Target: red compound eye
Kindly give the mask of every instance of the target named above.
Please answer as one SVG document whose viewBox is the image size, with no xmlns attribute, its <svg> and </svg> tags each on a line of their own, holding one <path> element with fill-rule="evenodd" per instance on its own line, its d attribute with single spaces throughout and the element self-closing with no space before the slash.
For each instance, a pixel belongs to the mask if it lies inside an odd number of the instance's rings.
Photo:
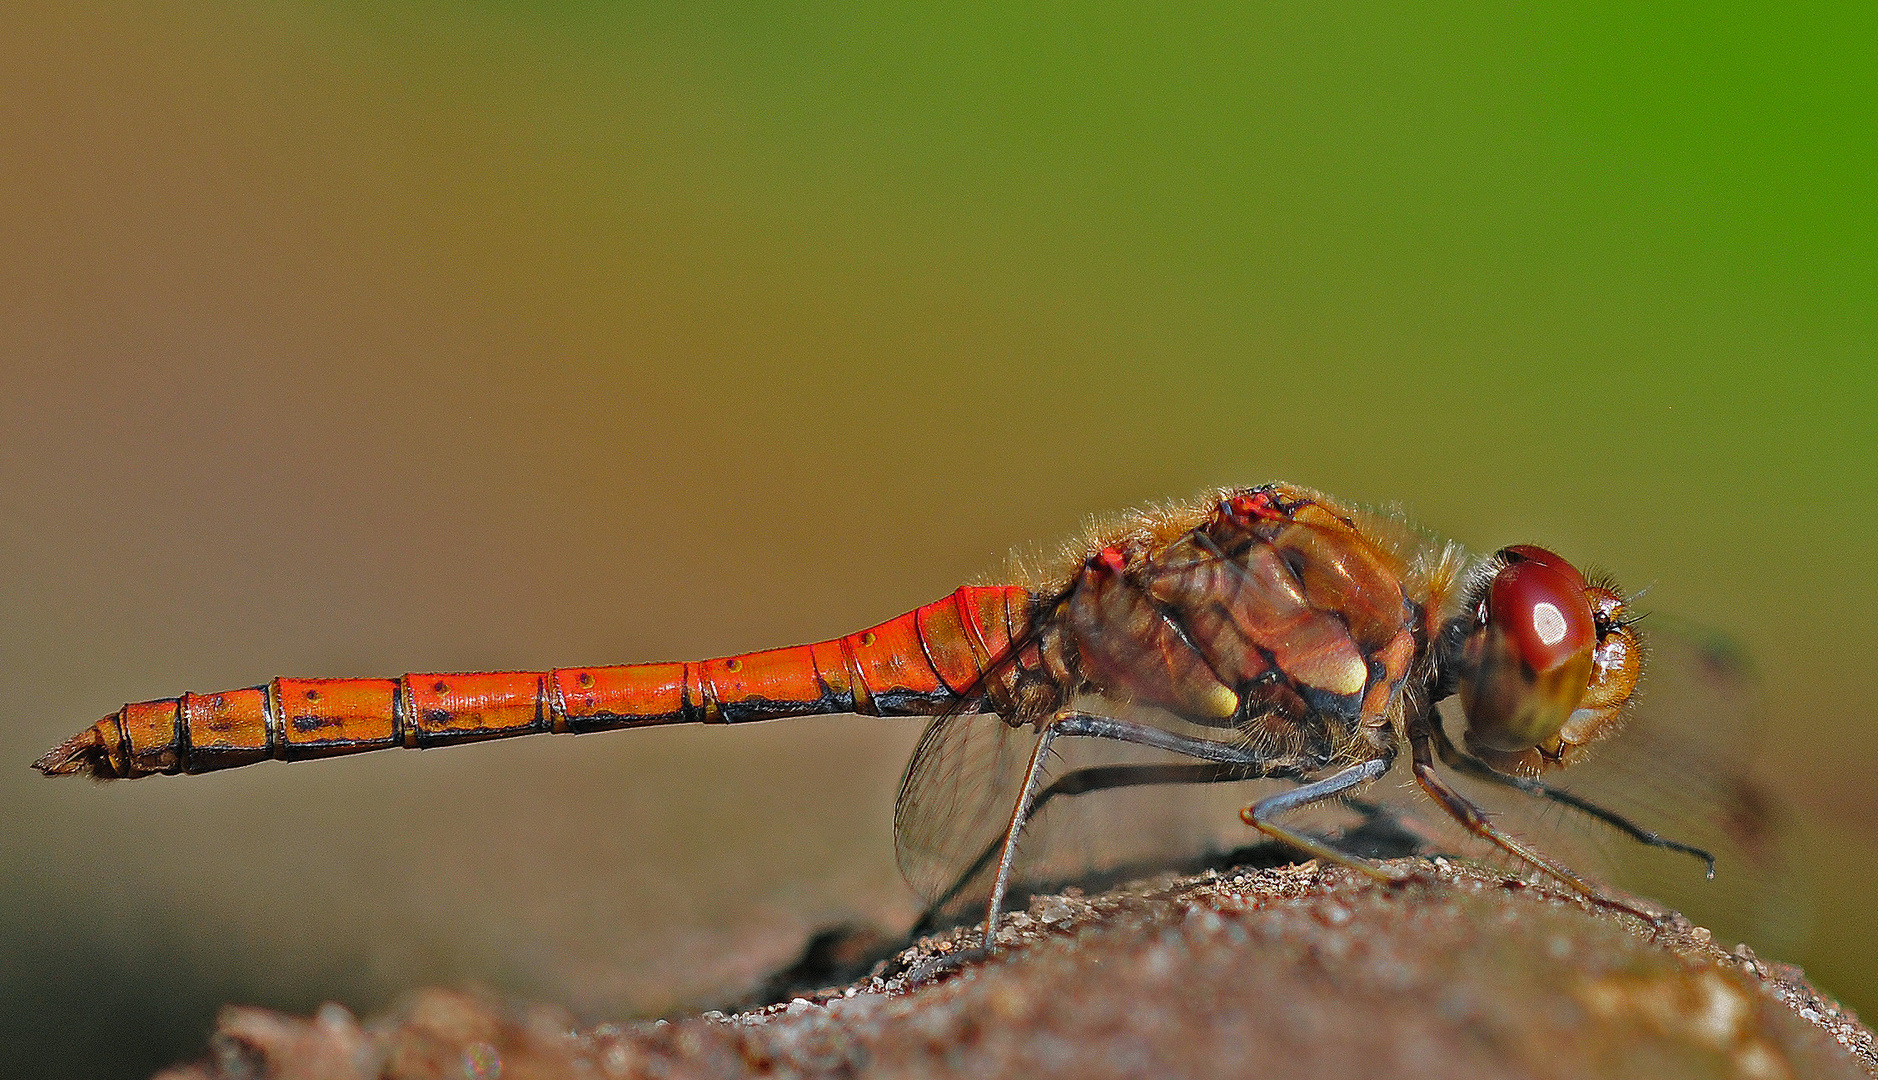
<svg viewBox="0 0 1878 1080">
<path fill-rule="evenodd" d="M 1592 676 L 1597 627 L 1581 574 L 1565 560 L 1546 549 L 1525 546 L 1503 550 L 1504 563 L 1488 587 L 1481 614 L 1463 646 L 1460 668 L 1460 692 L 1468 720 L 1467 744 L 1478 753 L 1524 754 L 1532 750 L 1558 753 L 1561 731 L 1585 695 Z"/>
<path fill-rule="evenodd" d="M 1509 564 L 1496 575 L 1489 593 L 1489 618 L 1510 640 L 1524 664 L 1536 673 L 1547 673 L 1581 656 L 1588 656 L 1597 643 L 1596 626 L 1581 574 L 1560 558 L 1557 565 L 1530 559 Z"/>
<path fill-rule="evenodd" d="M 1514 545 L 1502 549 L 1498 554 L 1510 564 L 1532 562 L 1552 569 L 1564 575 L 1580 593 L 1588 587 L 1581 573 L 1567 560 L 1548 549 L 1535 545 Z"/>
</svg>

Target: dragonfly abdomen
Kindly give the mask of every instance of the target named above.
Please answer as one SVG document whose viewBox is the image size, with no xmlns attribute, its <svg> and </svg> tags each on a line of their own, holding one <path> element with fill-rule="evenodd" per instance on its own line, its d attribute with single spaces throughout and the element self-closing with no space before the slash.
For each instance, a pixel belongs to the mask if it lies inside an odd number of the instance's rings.
<svg viewBox="0 0 1878 1080">
<path fill-rule="evenodd" d="M 823 642 L 706 660 L 517 672 L 408 674 L 396 679 L 276 679 L 262 686 L 128 704 L 44 756 L 35 765 L 46 774 L 83 773 L 99 778 L 205 772 L 268 760 L 328 757 L 396 747 L 418 748 L 538 733 L 591 731 L 681 723 L 737 723 L 806 715 L 852 713 L 880 716 L 933 715 L 987 689 L 995 698 L 1001 690 L 981 686 L 990 671 L 1013 685 L 1018 668 L 1035 666 L 1036 657 L 1006 657 L 1027 630 L 1032 599 L 1025 588 L 968 587 L 867 630 Z"/>
</svg>

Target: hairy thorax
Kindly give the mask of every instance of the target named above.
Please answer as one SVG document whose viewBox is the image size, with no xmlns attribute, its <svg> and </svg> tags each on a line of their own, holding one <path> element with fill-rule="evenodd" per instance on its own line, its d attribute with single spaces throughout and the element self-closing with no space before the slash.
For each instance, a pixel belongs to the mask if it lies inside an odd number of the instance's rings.
<svg viewBox="0 0 1878 1080">
<path fill-rule="evenodd" d="M 1072 567 L 1038 590 L 1044 654 L 1061 670 L 1061 685 L 1130 706 L 1161 709 L 1192 725 L 1236 730 L 1239 742 L 1302 770 L 1379 756 L 1397 744 L 1405 703 L 1428 689 L 1430 625 L 1450 607 L 1462 560 L 1459 551 L 1418 534 L 1397 515 L 1355 511 L 1303 487 L 1272 485 L 1224 491 L 1197 503 L 1154 509 L 1090 530 Z"/>
</svg>

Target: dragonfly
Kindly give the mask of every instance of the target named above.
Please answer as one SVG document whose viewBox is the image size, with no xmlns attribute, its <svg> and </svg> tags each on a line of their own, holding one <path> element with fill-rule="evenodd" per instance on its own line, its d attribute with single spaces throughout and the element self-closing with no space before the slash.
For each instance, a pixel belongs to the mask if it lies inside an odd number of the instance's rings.
<svg viewBox="0 0 1878 1080">
<path fill-rule="evenodd" d="M 935 905 L 969 895 L 985 902 L 984 947 L 994 946 L 999 919 L 1020 872 L 1027 827 L 1048 806 L 1102 791 L 1265 782 L 1237 814 L 1242 826 L 1304 854 L 1395 885 L 1415 876 L 1295 823 L 1304 810 L 1366 796 L 1391 771 L 1407 772 L 1398 788 L 1471 841 L 1600 903 L 1657 916 L 1522 836 L 1482 803 L 1487 790 L 1581 821 L 1628 844 L 1694 860 L 1712 879 L 1716 857 L 1555 780 L 1598 756 L 1602 744 L 1630 742 L 1654 788 L 1688 820 L 1751 836 L 1766 815 L 1754 789 L 1704 750 L 1700 731 L 1666 748 L 1635 706 L 1646 657 L 1638 618 L 1617 586 L 1545 548 L 1524 543 L 1479 556 L 1416 528 L 1401 512 L 1360 508 L 1294 484 L 1228 489 L 1098 523 L 1047 564 L 1016 569 L 1007 583 L 971 585 L 871 628 L 827 641 L 696 661 L 508 672 L 408 674 L 398 678 L 275 679 L 254 687 L 126 704 L 36 761 L 43 774 L 127 778 L 547 733 L 577 733 L 673 724 L 730 724 L 823 714 L 929 718 L 902 779 L 894 814 L 901 872 Z M 1062 749 L 1072 744 L 1137 750 L 1148 758 L 1062 769 Z"/>
</svg>

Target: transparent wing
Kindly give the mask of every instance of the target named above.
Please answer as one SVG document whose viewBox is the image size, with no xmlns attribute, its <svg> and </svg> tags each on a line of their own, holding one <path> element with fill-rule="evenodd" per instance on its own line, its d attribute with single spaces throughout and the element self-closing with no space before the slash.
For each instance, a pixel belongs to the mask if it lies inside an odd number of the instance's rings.
<svg viewBox="0 0 1878 1080">
<path fill-rule="evenodd" d="M 1647 847 L 1562 806 L 1496 786 L 1449 775 L 1469 795 L 1493 812 L 1497 823 L 1594 878 L 1668 904 L 1724 937 L 1775 950 L 1797 945 L 1806 928 L 1804 893 L 1782 809 L 1753 772 L 1752 760 L 1760 730 L 1759 685 L 1742 651 L 1724 634 L 1652 614 L 1640 696 L 1622 730 L 1598 746 L 1592 758 L 1544 779 L 1660 834 L 1710 851 L 1717 858 L 1715 879 L 1706 880 L 1701 863 L 1689 856 Z M 1378 786 L 1433 831 L 1439 848 L 1479 855 L 1481 846 L 1408 790 L 1414 786 L 1399 769 Z"/>
<path fill-rule="evenodd" d="M 1085 886 L 1201 862 L 1259 839 L 1238 818 L 1238 808 L 1283 787 L 1284 781 L 1238 779 L 1229 769 L 1168 752 L 1097 738 L 1058 738 L 1051 746 L 1037 804 L 1017 843 L 1012 896 L 1072 884 Z M 990 889 L 998 855 L 1038 737 L 1033 725 L 1012 726 L 995 715 L 962 713 L 939 718 L 928 727 L 905 773 L 896 807 L 897 852 L 903 876 L 945 918 L 977 918 Z M 1232 739 L 1231 730 L 1196 728 L 1157 710 L 1133 708 L 1097 697 L 1076 702 L 1079 709 L 1151 723 L 1192 736 Z"/>
<path fill-rule="evenodd" d="M 904 878 L 925 900 L 949 902 L 970 883 L 960 879 L 982 877 L 981 854 L 1004 837 L 1037 737 L 1031 725 L 1014 726 L 995 713 L 955 712 L 936 718 L 925 730 L 903 776 L 895 807 L 896 858 Z"/>
<path fill-rule="evenodd" d="M 1717 856 L 1716 878 L 1708 881 L 1698 860 L 1644 846 L 1569 808 L 1501 787 L 1447 774 L 1504 827 L 1595 879 L 1669 904 L 1728 940 L 1746 940 L 1767 951 L 1792 951 L 1807 930 L 1805 891 L 1780 807 L 1750 769 L 1759 728 L 1758 685 L 1742 653 L 1724 635 L 1654 616 L 1645 688 L 1623 730 L 1552 782 L 1667 836 L 1705 848 Z M 1032 725 L 1012 726 L 992 714 L 962 714 L 940 718 L 927 729 L 904 778 L 895 816 L 901 868 L 921 895 L 966 918 L 984 897 L 1036 737 Z M 1238 808 L 1282 788 L 1282 780 L 1219 781 L 1207 783 L 1159 783 L 1094 790 L 1072 785 L 1040 808 L 1020 838 L 1014 880 L 1021 889 L 1190 864 L 1256 841 L 1236 817 Z M 1290 820 L 1301 829 L 1345 840 L 1346 849 L 1372 855 L 1401 854 L 1404 844 L 1495 861 L 1517 872 L 1528 870 L 1464 832 L 1422 796 L 1401 766 L 1348 806 L 1325 805 Z M 1104 740 L 1058 739 L 1048 764 L 1044 789 L 1119 766 L 1160 768 L 1202 780 L 1204 770 L 1189 759 Z M 1077 705 L 1194 734 L 1197 729 L 1165 714 L 1094 699 Z"/>
</svg>

